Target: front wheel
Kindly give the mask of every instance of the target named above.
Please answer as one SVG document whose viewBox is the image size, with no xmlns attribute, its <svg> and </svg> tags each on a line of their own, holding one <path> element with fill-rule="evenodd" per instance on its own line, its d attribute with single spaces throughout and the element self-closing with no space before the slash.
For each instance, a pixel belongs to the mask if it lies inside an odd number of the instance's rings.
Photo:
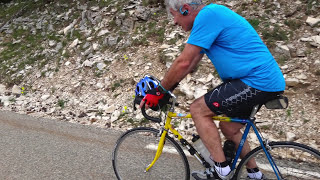
<svg viewBox="0 0 320 180">
<path fill-rule="evenodd" d="M 175 179 L 179 180 L 190 179 L 190 171 L 189 164 L 185 155 L 178 143 L 168 136 L 166 138 L 165 144 L 162 153 L 160 157 L 149 171 L 145 172 L 147 167 L 153 160 L 155 156 L 160 138 L 158 130 L 151 128 L 143 127 L 132 129 L 124 133 L 118 140 L 115 146 L 112 157 L 113 168 L 116 175 L 118 179 L 125 180 L 140 180 L 144 179 L 148 180 L 169 179 Z"/>
<path fill-rule="evenodd" d="M 272 142 L 268 144 L 272 150 L 268 150 L 272 158 L 280 172 L 281 179 L 290 180 L 292 179 L 297 180 L 320 180 L 320 152 L 308 146 L 302 144 L 291 142 Z M 263 150 L 261 146 L 256 148 L 246 155 L 246 156 L 240 163 L 237 169 L 235 176 L 239 179 L 248 179 L 247 175 L 246 164 L 250 160 L 254 158 L 261 172 L 265 175 L 266 179 L 277 179 L 277 178 Z"/>
</svg>

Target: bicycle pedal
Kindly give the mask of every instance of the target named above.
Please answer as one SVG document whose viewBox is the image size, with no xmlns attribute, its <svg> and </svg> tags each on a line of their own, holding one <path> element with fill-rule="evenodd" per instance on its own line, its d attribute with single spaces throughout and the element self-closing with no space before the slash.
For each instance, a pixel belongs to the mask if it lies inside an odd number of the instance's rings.
<svg viewBox="0 0 320 180">
<path fill-rule="evenodd" d="M 202 172 L 196 172 L 198 171 L 194 172 L 191 174 L 194 179 L 199 180 L 218 180 L 220 179 L 217 174 L 214 173 L 216 172 L 214 172 L 208 176 L 208 175 L 200 173 Z M 199 174 L 203 174 L 201 176 L 203 177 L 200 177 Z M 212 176 L 214 177 L 209 177 Z M 205 177 L 206 176 L 208 177 Z"/>
</svg>

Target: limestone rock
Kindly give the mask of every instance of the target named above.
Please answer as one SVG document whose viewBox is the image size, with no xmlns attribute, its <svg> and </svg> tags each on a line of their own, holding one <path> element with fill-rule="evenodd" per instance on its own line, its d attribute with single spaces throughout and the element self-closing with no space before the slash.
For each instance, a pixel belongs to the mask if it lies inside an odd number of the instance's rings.
<svg viewBox="0 0 320 180">
<path fill-rule="evenodd" d="M 92 67 L 94 63 L 94 62 L 87 60 L 85 62 L 84 60 L 83 66 L 86 67 Z"/>
<path fill-rule="evenodd" d="M 105 30 L 101 30 L 98 34 L 98 37 L 102 36 L 110 32 L 109 31 L 108 29 L 103 29 Z"/>
<path fill-rule="evenodd" d="M 42 95 L 41 98 L 43 101 L 47 100 L 50 96 L 49 94 L 44 94 L 46 95 Z"/>
<path fill-rule="evenodd" d="M 196 87 L 195 90 L 194 94 L 194 98 L 197 99 L 207 93 L 207 90 L 208 88 L 204 86 L 199 86 L 201 87 Z"/>
<path fill-rule="evenodd" d="M 179 89 L 185 94 L 188 99 L 193 99 L 194 97 L 194 92 L 190 87 L 188 84 L 185 84 L 181 85 Z"/>
<path fill-rule="evenodd" d="M 295 77 L 300 80 L 305 80 L 309 78 L 304 74 L 300 74 L 297 76 Z"/>
<path fill-rule="evenodd" d="M 15 84 L 12 88 L 12 92 L 11 90 L 12 94 L 19 95 L 21 94 L 21 88 L 16 85 Z"/>
<path fill-rule="evenodd" d="M 107 66 L 105 64 L 100 62 L 100 63 L 97 64 L 97 68 L 100 70 L 102 70 Z"/>
<path fill-rule="evenodd" d="M 0 84 L 0 95 L 5 93 L 6 91 L 6 86 L 2 84 Z"/>
<path fill-rule="evenodd" d="M 115 112 L 116 108 L 114 105 L 110 105 L 112 106 L 107 107 L 105 110 L 106 113 L 110 114 L 114 112 Z"/>
<path fill-rule="evenodd" d="M 291 55 L 290 54 L 290 50 L 288 46 L 286 45 L 278 45 L 275 50 L 275 52 L 279 53 L 279 56 L 283 56 L 290 57 Z"/>
<path fill-rule="evenodd" d="M 290 86 L 293 87 L 297 87 L 299 85 L 300 81 L 296 78 L 290 78 L 286 79 L 286 85 L 290 87 Z"/>
<path fill-rule="evenodd" d="M 314 41 L 312 42 L 316 42 L 315 43 L 320 45 L 320 36 L 313 36 L 310 38 Z"/>
<path fill-rule="evenodd" d="M 119 116 L 120 118 L 120 114 L 121 114 L 119 110 L 117 110 L 113 112 L 111 118 L 111 122 L 113 122 L 117 120 L 118 120 Z"/>
<path fill-rule="evenodd" d="M 296 139 L 296 135 L 294 133 L 290 132 L 286 132 L 286 137 L 287 141 L 294 141 Z"/>
<path fill-rule="evenodd" d="M 320 18 L 318 18 L 308 17 L 306 21 L 306 23 L 310 25 L 311 26 L 313 26 L 320 22 Z"/>
<path fill-rule="evenodd" d="M 150 12 L 148 8 L 142 6 L 138 6 L 136 9 L 135 13 L 137 18 L 142 20 L 146 21 L 148 20 L 150 16 Z"/>
<path fill-rule="evenodd" d="M 49 41 L 49 46 L 52 47 L 54 47 L 56 45 L 56 41 L 52 40 Z"/>
<path fill-rule="evenodd" d="M 77 46 L 79 42 L 79 39 L 78 38 L 74 40 L 69 47 L 69 48 L 73 48 Z"/>
</svg>

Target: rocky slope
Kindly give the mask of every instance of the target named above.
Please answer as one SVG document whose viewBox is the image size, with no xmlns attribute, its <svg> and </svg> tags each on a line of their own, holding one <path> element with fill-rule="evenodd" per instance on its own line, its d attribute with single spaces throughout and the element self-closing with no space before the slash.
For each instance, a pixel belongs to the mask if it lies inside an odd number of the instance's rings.
<svg viewBox="0 0 320 180">
<path fill-rule="evenodd" d="M 126 129 L 138 126 L 158 126 L 145 120 L 139 111 L 134 111 L 132 106 L 135 84 L 146 74 L 151 74 L 161 79 L 173 60 L 183 48 L 189 34 L 173 26 L 171 19 L 167 17 L 165 9 L 157 1 L 145 0 L 115 0 L 71 1 L 64 0 L 46 1 L 36 0 L 24 1 L 14 0 L 9 3 L 0 3 L 0 109 L 38 116 L 49 117 L 82 124 L 99 126 L 105 128 Z M 285 94 L 290 98 L 289 109 L 272 111 L 263 108 L 257 115 L 258 121 L 262 122 L 258 127 L 272 140 L 290 140 L 306 143 L 320 150 L 320 139 L 317 135 L 320 131 L 319 111 L 320 85 L 320 10 L 319 0 L 299 0 L 295 1 L 275 0 L 235 0 L 215 2 L 225 5 L 245 17 L 257 31 L 277 60 L 286 78 L 287 86 Z M 220 83 L 220 79 L 208 59 L 204 59 L 193 73 L 189 74 L 176 90 L 181 107 L 176 110 L 183 113 L 188 112 L 189 105 L 192 101 Z M 185 134 L 191 134 L 196 131 L 191 120 L 176 119 L 173 123 Z"/>
</svg>

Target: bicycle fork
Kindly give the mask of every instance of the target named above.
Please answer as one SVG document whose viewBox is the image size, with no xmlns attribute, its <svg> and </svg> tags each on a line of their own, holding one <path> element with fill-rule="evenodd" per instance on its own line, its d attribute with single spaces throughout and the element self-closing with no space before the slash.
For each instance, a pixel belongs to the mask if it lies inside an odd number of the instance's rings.
<svg viewBox="0 0 320 180">
<path fill-rule="evenodd" d="M 171 116 L 169 116 L 173 114 L 170 114 L 172 112 L 169 112 L 164 128 L 161 129 L 159 133 L 161 135 L 157 150 L 156 154 L 151 164 L 148 165 L 145 172 L 148 172 L 150 169 L 155 163 L 159 158 L 161 156 L 162 152 L 165 142 L 168 131 L 169 129 L 179 140 L 182 139 L 182 136 L 172 127 L 171 122 Z"/>
<path fill-rule="evenodd" d="M 155 163 L 159 158 L 160 157 L 164 146 L 165 140 L 168 130 L 166 129 L 162 129 L 159 134 L 161 135 L 157 150 L 156 154 L 154 158 L 154 159 L 151 164 L 147 165 L 149 166 L 147 167 L 145 172 L 148 172 L 150 169 Z"/>
</svg>

